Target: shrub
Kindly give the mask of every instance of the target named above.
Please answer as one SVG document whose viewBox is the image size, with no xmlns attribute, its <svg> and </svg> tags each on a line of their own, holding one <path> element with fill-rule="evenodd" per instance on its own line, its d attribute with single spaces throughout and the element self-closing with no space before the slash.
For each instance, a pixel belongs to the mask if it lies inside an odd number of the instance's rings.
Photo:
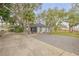
<svg viewBox="0 0 79 59">
<path fill-rule="evenodd" d="M 17 26 L 13 27 L 15 28 L 14 31 L 15 32 L 23 32 L 24 28 L 23 30 L 23 27 Z"/>
<path fill-rule="evenodd" d="M 9 31 L 14 32 L 23 32 L 24 31 L 23 27 L 18 26 L 14 26 L 12 29 L 11 27 Z"/>
</svg>

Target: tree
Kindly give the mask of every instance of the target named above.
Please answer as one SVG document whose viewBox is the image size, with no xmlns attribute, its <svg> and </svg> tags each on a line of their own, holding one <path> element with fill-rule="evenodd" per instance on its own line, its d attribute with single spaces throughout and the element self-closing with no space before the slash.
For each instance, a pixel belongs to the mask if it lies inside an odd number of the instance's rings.
<svg viewBox="0 0 79 59">
<path fill-rule="evenodd" d="M 10 15 L 10 11 L 3 6 L 11 7 L 10 6 L 10 4 L 5 3 L 1 3 L 0 6 L 0 17 L 1 15 L 3 19 L 2 20 L 6 22 L 9 21 Z"/>
<path fill-rule="evenodd" d="M 0 21 L 3 22 L 1 24 L 3 28 L 4 26 L 3 25 L 5 21 L 6 25 L 7 26 L 8 21 L 9 23 L 10 17 L 10 11 L 3 6 L 5 6 L 10 7 L 10 3 L 6 4 L 8 3 L 0 3 L 0 19 L 1 17 Z"/>
<path fill-rule="evenodd" d="M 38 9 L 39 8 L 41 4 L 28 4 L 27 5 L 24 6 L 26 6 L 27 10 L 27 11 L 24 12 L 23 18 L 25 21 L 28 27 L 29 33 L 30 31 L 30 24 L 33 24 L 35 20 L 36 15 L 35 15 L 34 11 Z M 28 5 L 28 9 L 27 6 Z"/>
<path fill-rule="evenodd" d="M 50 9 L 50 8 L 46 11 L 44 11 L 40 14 L 42 19 L 45 20 L 47 28 L 48 26 L 50 30 L 51 33 L 52 30 L 56 31 L 58 27 L 62 20 L 64 20 L 65 14 L 65 13 L 64 9 L 60 9 L 60 11 L 58 8 Z"/>
<path fill-rule="evenodd" d="M 55 20 L 54 30 L 56 31 L 59 27 L 62 21 L 64 21 L 66 17 L 66 13 L 64 9 L 58 9 L 60 10 L 56 9 L 55 14 L 56 12 L 55 18 L 56 22 Z"/>
<path fill-rule="evenodd" d="M 69 31 L 72 32 L 73 32 L 73 26 L 75 26 L 79 21 L 79 14 L 78 9 L 79 11 L 79 5 L 78 7 L 79 4 L 72 4 L 72 7 L 70 11 L 68 11 L 68 17 L 69 27 Z"/>
<path fill-rule="evenodd" d="M 31 22 L 35 20 L 34 17 L 35 19 L 35 15 L 34 11 L 42 4 L 35 3 L 37 4 L 31 3 L 25 3 L 27 4 L 23 3 L 16 3 L 14 4 L 10 4 L 11 7 L 4 6 L 5 8 L 9 10 L 12 16 L 11 18 L 13 18 L 13 20 L 9 20 L 14 22 L 14 25 L 18 25 L 23 28 L 24 28 L 24 31 L 26 31 L 26 30 L 27 24 L 29 29 L 30 27 L 29 28 L 30 22 Z"/>
</svg>

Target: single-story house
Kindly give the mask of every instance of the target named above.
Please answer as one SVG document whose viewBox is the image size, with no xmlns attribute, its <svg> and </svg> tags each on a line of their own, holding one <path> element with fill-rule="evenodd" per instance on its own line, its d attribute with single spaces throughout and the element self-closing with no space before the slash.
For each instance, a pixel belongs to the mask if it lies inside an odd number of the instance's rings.
<svg viewBox="0 0 79 59">
<path fill-rule="evenodd" d="M 79 31 L 79 24 L 75 24 L 77 25 L 73 26 L 73 30 L 75 31 Z"/>
<path fill-rule="evenodd" d="M 30 27 L 32 33 L 45 33 L 49 32 L 49 30 L 45 25 L 40 23 L 35 23 L 37 24 L 31 24 Z"/>
<path fill-rule="evenodd" d="M 64 21 L 60 24 L 60 29 L 64 31 L 68 31 L 69 29 L 69 23 Z"/>
<path fill-rule="evenodd" d="M 61 25 L 61 30 L 63 30 L 68 31 L 69 29 L 69 23 L 67 22 L 62 22 Z M 72 27 L 73 29 L 73 31 L 79 31 L 79 23 L 78 23 Z"/>
</svg>

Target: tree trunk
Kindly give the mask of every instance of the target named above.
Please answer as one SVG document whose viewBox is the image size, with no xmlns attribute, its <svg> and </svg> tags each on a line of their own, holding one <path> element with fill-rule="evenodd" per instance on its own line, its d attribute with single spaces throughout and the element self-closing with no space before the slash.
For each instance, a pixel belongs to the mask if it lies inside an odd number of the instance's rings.
<svg viewBox="0 0 79 59">
<path fill-rule="evenodd" d="M 27 23 L 28 31 L 27 29 L 29 35 L 30 34 L 31 34 L 30 24 L 28 20 L 27 19 Z"/>
</svg>

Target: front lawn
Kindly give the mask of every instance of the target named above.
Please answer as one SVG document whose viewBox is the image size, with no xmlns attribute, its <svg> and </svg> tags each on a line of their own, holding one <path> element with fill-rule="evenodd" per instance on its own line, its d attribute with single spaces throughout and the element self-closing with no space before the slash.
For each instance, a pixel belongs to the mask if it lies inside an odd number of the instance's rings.
<svg viewBox="0 0 79 59">
<path fill-rule="evenodd" d="M 69 36 L 70 36 L 74 37 L 79 38 L 79 32 L 65 32 L 55 31 L 57 32 L 52 32 L 49 34 L 58 35 Z"/>
</svg>

